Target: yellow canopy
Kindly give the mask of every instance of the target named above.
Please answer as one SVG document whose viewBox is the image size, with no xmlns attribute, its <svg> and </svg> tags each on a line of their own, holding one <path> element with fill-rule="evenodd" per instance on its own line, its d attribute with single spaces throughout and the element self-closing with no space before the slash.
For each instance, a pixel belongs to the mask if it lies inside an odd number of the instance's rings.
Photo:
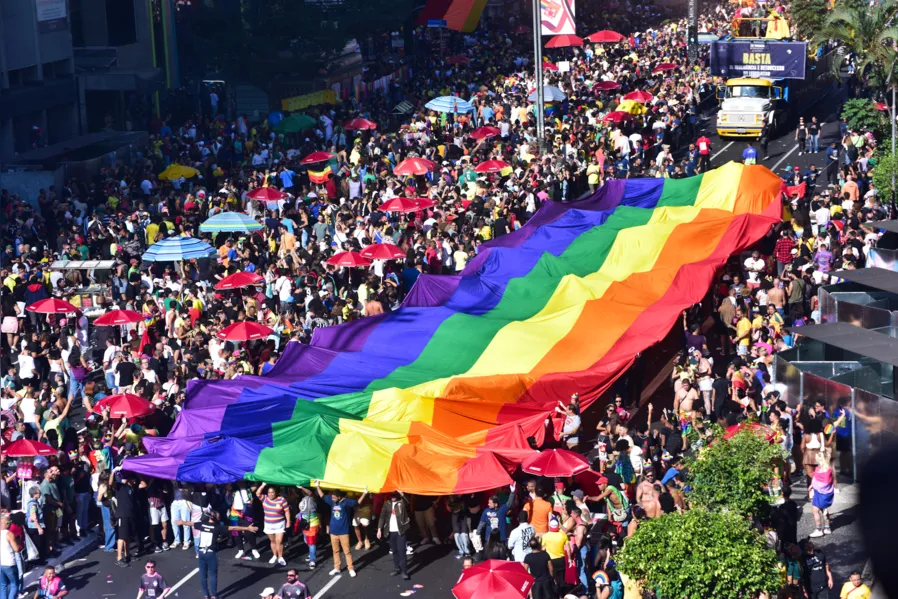
<svg viewBox="0 0 898 599">
<path fill-rule="evenodd" d="M 632 115 L 640 115 L 645 114 L 647 110 L 646 106 L 640 103 L 633 100 L 623 100 L 618 106 L 617 110 L 628 113 Z"/>
<path fill-rule="evenodd" d="M 191 178 L 199 175 L 199 171 L 195 168 L 176 164 L 172 164 L 159 174 L 158 178 L 162 180 L 174 180 L 182 178 Z"/>
</svg>

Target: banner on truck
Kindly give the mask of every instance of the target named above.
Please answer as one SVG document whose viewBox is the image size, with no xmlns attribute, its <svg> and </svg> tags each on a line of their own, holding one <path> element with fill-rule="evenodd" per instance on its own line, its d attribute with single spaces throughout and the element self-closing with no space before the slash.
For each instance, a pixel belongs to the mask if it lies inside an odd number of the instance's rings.
<svg viewBox="0 0 898 599">
<path fill-rule="evenodd" d="M 565 34 L 576 35 L 575 14 L 575 0 L 540 0 L 541 35 L 560 35 Z"/>
<path fill-rule="evenodd" d="M 807 51 L 807 42 L 726 41 L 728 42 L 711 42 L 711 71 L 713 75 L 729 78 L 740 77 L 749 77 L 775 79 L 805 79 Z"/>
</svg>

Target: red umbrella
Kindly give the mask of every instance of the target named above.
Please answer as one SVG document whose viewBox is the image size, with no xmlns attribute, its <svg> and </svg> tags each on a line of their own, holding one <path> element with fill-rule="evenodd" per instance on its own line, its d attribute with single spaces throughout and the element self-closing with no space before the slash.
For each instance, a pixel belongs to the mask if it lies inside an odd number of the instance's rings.
<svg viewBox="0 0 898 599">
<path fill-rule="evenodd" d="M 483 126 L 478 128 L 471 132 L 470 136 L 477 140 L 486 139 L 494 137 L 500 134 L 502 132 L 499 128 L 491 126 Z"/>
<path fill-rule="evenodd" d="M 220 339 L 234 341 L 243 341 L 266 338 L 273 333 L 273 329 L 269 327 L 255 322 L 247 321 L 242 321 L 230 325 L 218 332 L 216 336 Z"/>
<path fill-rule="evenodd" d="M 449 64 L 466 64 L 470 62 L 470 58 L 460 55 L 455 55 L 457 56 L 452 56 L 445 60 Z"/>
<path fill-rule="evenodd" d="M 375 243 L 366 247 L 359 253 L 364 257 L 373 260 L 391 260 L 404 259 L 407 253 L 397 246 L 392 244 Z"/>
<path fill-rule="evenodd" d="M 551 62 L 543 62 L 543 69 L 550 71 L 558 71 L 559 67 L 555 64 Z"/>
<path fill-rule="evenodd" d="M 490 173 L 499 172 L 511 165 L 501 160 L 487 160 L 473 168 L 476 173 Z"/>
<path fill-rule="evenodd" d="M 245 272 L 236 272 L 224 278 L 213 286 L 215 289 L 220 290 L 232 289 L 244 287 L 261 283 L 264 279 L 263 277 L 255 273 Z"/>
<path fill-rule="evenodd" d="M 589 464 L 583 456 L 572 451 L 561 449 L 550 449 L 535 453 L 523 461 L 521 465 L 524 472 L 547 477 L 562 477 L 571 476 L 589 469 Z"/>
<path fill-rule="evenodd" d="M 431 208 L 437 205 L 437 201 L 425 198 L 415 198 L 414 201 L 417 207 L 417 210 L 422 210 L 426 209 Z"/>
<path fill-rule="evenodd" d="M 653 95 L 643 91 L 635 91 L 624 95 L 623 100 L 630 100 L 644 104 L 652 101 L 654 97 Z"/>
<path fill-rule="evenodd" d="M 99 326 L 115 326 L 133 323 L 137 323 L 145 321 L 143 315 L 135 311 L 129 310 L 112 310 L 99 317 L 94 321 L 94 325 Z"/>
<path fill-rule="evenodd" d="M 61 314 L 79 312 L 79 308 L 66 301 L 54 298 L 48 298 L 39 300 L 26 307 L 26 311 L 49 314 Z"/>
<path fill-rule="evenodd" d="M 591 42 L 598 43 L 615 43 L 623 40 L 624 36 L 619 33 L 609 30 L 601 30 L 586 37 L 585 39 Z"/>
<path fill-rule="evenodd" d="M 56 455 L 57 450 L 50 446 L 40 442 L 24 439 L 20 439 L 11 443 L 3 449 L 3 453 L 9 457 L 28 457 Z"/>
<path fill-rule="evenodd" d="M 603 119 L 604 122 L 609 123 L 611 122 L 616 123 L 621 123 L 631 119 L 631 114 L 621 111 L 612 111 L 607 114 Z"/>
<path fill-rule="evenodd" d="M 299 164 L 312 164 L 327 161 L 334 157 L 334 155 L 328 152 L 318 151 L 312 153 L 301 160 Z"/>
<path fill-rule="evenodd" d="M 883 103 L 874 101 L 873 103 L 875 110 L 879 111 L 888 112 L 890 109 L 888 105 Z"/>
<path fill-rule="evenodd" d="M 583 46 L 583 39 L 575 35 L 559 35 L 554 37 L 546 44 L 545 48 L 556 48 L 576 46 Z"/>
<path fill-rule="evenodd" d="M 528 595 L 533 585 L 534 579 L 520 562 L 497 560 L 487 560 L 463 571 L 452 592 L 456 599 L 522 599 Z"/>
<path fill-rule="evenodd" d="M 619 83 L 612 81 L 599 81 L 593 85 L 593 91 L 610 91 L 620 89 L 621 85 Z"/>
<path fill-rule="evenodd" d="M 529 27 L 525 25 L 517 25 L 512 31 L 512 33 L 517 34 L 521 34 L 526 33 L 530 31 Z"/>
<path fill-rule="evenodd" d="M 415 212 L 423 209 L 419 201 L 413 198 L 397 197 L 389 200 L 379 206 L 379 209 L 385 212 L 401 212 L 399 213 Z"/>
<path fill-rule="evenodd" d="M 150 414 L 154 411 L 153 405 L 147 400 L 137 395 L 125 393 L 111 395 L 102 399 L 94 405 L 93 411 L 97 413 L 102 413 L 108 406 L 111 418 L 133 418 Z"/>
<path fill-rule="evenodd" d="M 655 73 L 670 71 L 676 69 L 678 65 L 671 63 L 661 63 L 654 68 L 652 72 Z"/>
<path fill-rule="evenodd" d="M 417 175 L 423 175 L 435 169 L 436 165 L 434 162 L 423 158 L 409 158 L 399 163 L 394 169 L 394 174 L 402 176 Z"/>
<path fill-rule="evenodd" d="M 345 129 L 354 130 L 373 130 L 377 128 L 377 124 L 375 122 L 362 118 L 354 118 L 346 123 L 344 126 Z"/>
<path fill-rule="evenodd" d="M 247 193 L 247 197 L 259 201 L 279 201 L 287 198 L 287 194 L 273 187 L 259 187 Z"/>
<path fill-rule="evenodd" d="M 364 256 L 358 252 L 351 252 L 341 252 L 336 254 L 327 260 L 328 264 L 344 267 L 364 267 L 372 265 L 372 260 Z"/>
<path fill-rule="evenodd" d="M 756 422 L 754 423 L 742 423 L 731 426 L 726 429 L 723 438 L 726 439 L 730 439 L 739 433 L 744 430 L 750 431 L 760 438 L 763 438 L 772 444 L 776 437 L 775 431 L 770 427 Z"/>
</svg>

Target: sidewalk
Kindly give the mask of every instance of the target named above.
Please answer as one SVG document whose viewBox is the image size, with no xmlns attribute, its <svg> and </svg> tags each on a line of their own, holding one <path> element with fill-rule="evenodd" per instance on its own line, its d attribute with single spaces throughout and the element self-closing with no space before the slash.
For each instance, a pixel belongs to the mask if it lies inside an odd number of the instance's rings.
<svg viewBox="0 0 898 599">
<path fill-rule="evenodd" d="M 853 570 L 857 570 L 863 573 L 865 582 L 872 587 L 872 573 L 867 565 L 868 559 L 864 548 L 858 521 L 859 510 L 857 486 L 841 477 L 838 486 L 839 492 L 835 496 L 833 506 L 829 509 L 833 534 L 814 539 L 814 546 L 825 553 L 833 573 L 834 585 L 834 592 L 838 592 Z M 807 496 L 807 487 L 802 483 L 795 483 L 792 487 L 792 496 L 798 504 L 801 511 L 798 526 L 798 540 L 806 538 L 815 529 L 810 502 Z M 873 598 L 878 596 L 874 587 Z"/>
<path fill-rule="evenodd" d="M 24 574 L 24 588 L 20 591 L 20 595 L 28 591 L 27 596 L 32 596 L 36 588 L 35 585 L 43 573 L 45 567 L 50 566 L 55 567 L 58 574 L 65 571 L 68 562 L 75 559 L 81 555 L 88 553 L 96 548 L 98 541 L 97 532 L 92 532 L 84 538 L 79 540 L 75 544 L 68 546 L 63 549 L 58 557 L 49 559 L 46 565 L 38 566 L 34 566 Z"/>
</svg>

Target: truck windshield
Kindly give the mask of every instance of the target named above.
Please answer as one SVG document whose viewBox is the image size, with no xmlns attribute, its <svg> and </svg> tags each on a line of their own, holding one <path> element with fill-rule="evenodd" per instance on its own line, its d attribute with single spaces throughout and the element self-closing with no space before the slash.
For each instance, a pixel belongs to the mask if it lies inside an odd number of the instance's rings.
<svg viewBox="0 0 898 599">
<path fill-rule="evenodd" d="M 727 98 L 762 98 L 769 99 L 771 87 L 753 86 L 730 86 L 727 90 Z"/>
</svg>

